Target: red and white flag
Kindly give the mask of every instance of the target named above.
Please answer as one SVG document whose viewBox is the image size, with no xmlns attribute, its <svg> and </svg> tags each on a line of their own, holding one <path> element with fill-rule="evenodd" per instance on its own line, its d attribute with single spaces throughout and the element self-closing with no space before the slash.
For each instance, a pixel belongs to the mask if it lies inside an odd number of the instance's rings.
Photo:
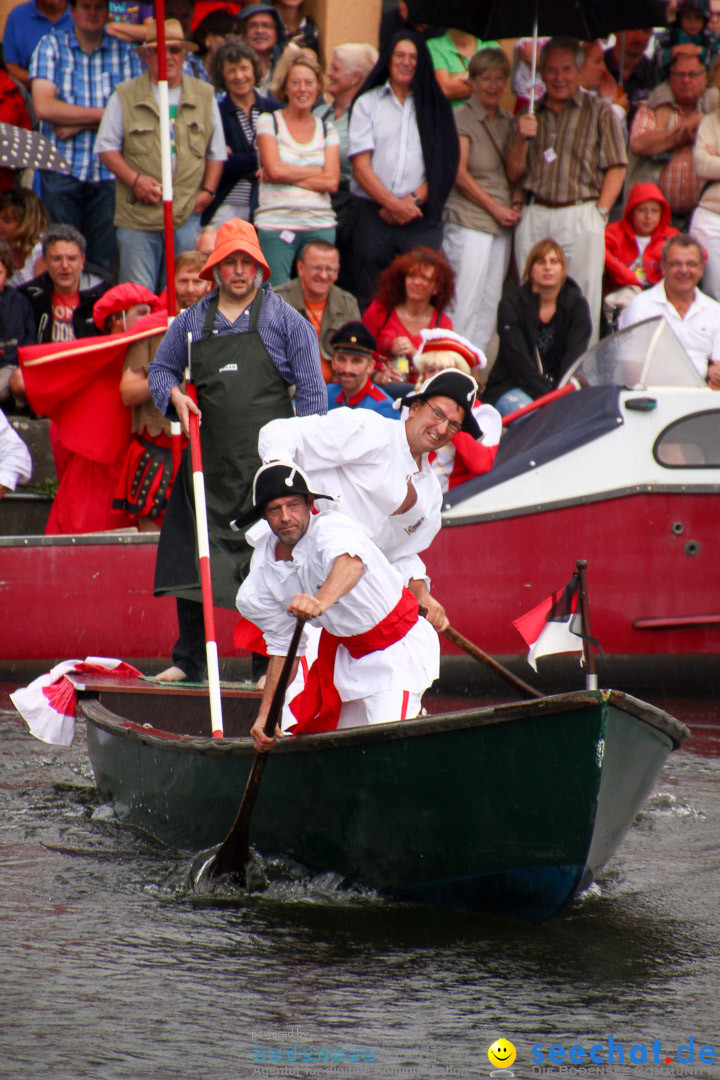
<svg viewBox="0 0 720 1080">
<path fill-rule="evenodd" d="M 578 652 L 582 653 L 584 631 L 581 613 L 577 610 L 579 579 L 578 574 L 574 574 L 572 579 L 565 588 L 557 591 L 530 611 L 512 622 L 529 646 L 528 663 L 537 672 L 537 659 L 542 656 L 564 653 Z"/>
<path fill-rule="evenodd" d="M 26 687 L 19 689 L 10 695 L 10 699 L 27 724 L 32 735 L 42 741 L 58 745 L 68 746 L 72 744 L 75 728 L 76 689 L 73 683 L 66 677 L 68 673 L 105 674 L 128 678 L 141 677 L 141 672 L 121 660 L 101 657 L 88 657 L 83 661 L 77 659 L 61 662 L 49 672 L 37 678 Z"/>
</svg>

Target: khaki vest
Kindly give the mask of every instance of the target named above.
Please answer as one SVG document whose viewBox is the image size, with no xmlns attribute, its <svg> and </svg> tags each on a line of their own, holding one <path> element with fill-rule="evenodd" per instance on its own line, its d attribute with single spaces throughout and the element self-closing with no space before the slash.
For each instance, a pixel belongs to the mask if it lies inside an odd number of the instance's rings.
<svg viewBox="0 0 720 1080">
<path fill-rule="evenodd" d="M 185 223 L 192 213 L 196 195 L 201 185 L 206 165 L 206 155 L 212 135 L 212 104 L 214 91 L 211 85 L 183 76 L 181 97 L 175 122 L 176 165 L 173 177 L 173 221 L 176 229 Z M 123 128 L 123 159 L 137 172 L 161 180 L 160 117 L 148 73 L 118 85 L 116 91 L 121 103 Z M 129 187 L 117 179 L 115 225 L 137 230 L 163 231 L 163 202 L 152 205 L 135 200 Z"/>
</svg>

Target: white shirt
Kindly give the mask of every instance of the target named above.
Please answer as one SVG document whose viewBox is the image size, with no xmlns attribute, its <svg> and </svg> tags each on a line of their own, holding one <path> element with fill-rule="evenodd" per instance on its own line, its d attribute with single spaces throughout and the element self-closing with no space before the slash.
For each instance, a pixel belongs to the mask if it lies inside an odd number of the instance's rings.
<svg viewBox="0 0 720 1080">
<path fill-rule="evenodd" d="M 323 627 L 336 636 L 355 636 L 371 629 L 383 620 L 399 602 L 403 585 L 400 575 L 392 568 L 379 550 L 344 516 L 336 514 L 312 515 L 306 535 L 294 546 L 291 561 L 275 559 L 276 537 L 269 530 L 253 542 L 254 550 L 249 573 L 237 594 L 237 606 L 242 615 L 261 628 L 270 655 L 286 655 L 296 623 L 286 607 L 298 592 L 314 595 L 327 578 L 337 558 L 345 554 L 361 558 L 366 569 L 355 586 L 312 623 Z M 384 649 L 354 660 L 343 646 L 338 647 L 335 668 L 335 684 L 342 701 L 354 700 L 382 690 L 399 689 L 421 694 L 437 677 L 439 668 L 439 646 L 436 632 L 421 617 L 404 638 Z M 297 654 L 304 655 L 306 646 L 304 633 Z"/>
<path fill-rule="evenodd" d="M 418 553 L 428 548 L 441 527 L 442 490 L 425 454 L 419 469 L 409 449 L 404 423 L 383 417 L 369 410 L 355 410 L 343 407 L 332 411 L 325 416 L 310 416 L 272 421 L 261 429 L 259 437 L 259 455 L 264 463 L 273 460 L 293 461 L 307 473 L 316 492 L 341 497 L 336 504 L 317 499 L 315 506 L 321 513 L 339 511 L 352 518 L 400 573 L 404 582 L 425 577 L 425 568 Z M 409 479 L 418 494 L 415 506 L 401 515 L 392 516 L 406 498 Z"/>
<path fill-rule="evenodd" d="M 667 297 L 663 280 L 652 287 L 636 295 L 624 309 L 619 319 L 619 328 L 624 329 L 649 318 L 664 316 L 702 377 L 706 379 L 709 360 L 720 360 L 720 304 L 696 288 L 693 301 L 683 319 Z"/>
<path fill-rule="evenodd" d="M 28 482 L 32 474 L 32 462 L 30 454 L 25 444 L 8 422 L 4 412 L 0 409 L 0 485 L 14 491 L 18 481 Z"/>
<path fill-rule="evenodd" d="M 426 175 L 413 94 L 409 93 L 404 103 L 400 102 L 387 82 L 384 86 L 375 88 L 360 96 L 354 104 L 349 124 L 348 153 L 349 158 L 363 152 L 371 151 L 371 168 L 388 190 L 401 198 L 416 190 L 426 180 Z M 351 191 L 356 195 L 368 198 L 367 192 L 352 178 Z"/>
</svg>

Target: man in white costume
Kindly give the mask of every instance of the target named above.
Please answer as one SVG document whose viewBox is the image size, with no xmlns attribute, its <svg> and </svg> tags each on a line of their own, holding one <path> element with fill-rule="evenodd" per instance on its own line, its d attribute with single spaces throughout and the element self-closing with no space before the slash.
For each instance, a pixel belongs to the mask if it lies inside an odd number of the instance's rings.
<svg viewBox="0 0 720 1080">
<path fill-rule="evenodd" d="M 398 423 L 367 410 L 336 409 L 326 415 L 272 421 L 260 430 L 259 453 L 264 463 L 275 460 L 294 461 L 307 473 L 316 488 L 338 493 L 340 498 L 333 508 L 352 518 L 354 523 L 362 528 L 396 570 L 425 611 L 434 629 L 442 632 L 449 624 L 442 605 L 431 596 L 425 568 L 418 554 L 428 548 L 440 528 L 442 497 L 441 486 L 428 460 L 430 452 L 442 449 L 462 429 L 477 439 L 483 435 L 472 413 L 478 386 L 472 377 L 456 370 L 443 370 L 424 383 L 419 391 L 407 395 L 401 403 L 408 408 L 407 421 Z"/>
<path fill-rule="evenodd" d="M 302 692 L 289 705 L 297 720 L 295 735 L 411 718 L 419 714 L 423 692 L 439 674 L 439 645 L 436 632 L 418 613 L 418 604 L 378 548 L 342 514 L 312 514 L 314 498 L 332 498 L 314 493 L 305 474 L 295 465 L 275 462 L 261 467 L 255 477 L 253 509 L 235 523 L 240 528 L 263 516 L 270 527 L 257 539 L 249 574 L 238 591 L 237 608 L 263 631 L 270 660 L 261 706 L 251 733 L 257 750 L 268 750 L 273 743 L 262 730 L 294 630 L 296 617 L 301 616 L 322 627 L 318 655 Z M 303 655 L 305 646 L 302 638 L 298 654 Z"/>
</svg>

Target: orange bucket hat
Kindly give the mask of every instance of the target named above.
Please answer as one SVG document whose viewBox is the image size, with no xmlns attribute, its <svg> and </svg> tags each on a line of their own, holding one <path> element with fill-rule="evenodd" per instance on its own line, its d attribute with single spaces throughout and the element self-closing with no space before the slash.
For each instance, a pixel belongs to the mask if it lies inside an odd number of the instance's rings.
<svg viewBox="0 0 720 1080">
<path fill-rule="evenodd" d="M 200 278 L 213 281 L 212 268 L 228 256 L 236 252 L 242 252 L 250 256 L 263 268 L 263 281 L 267 281 L 271 273 L 260 246 L 255 228 L 250 223 L 238 218 L 234 218 L 221 225 L 217 234 L 214 248 L 200 274 Z"/>
</svg>

